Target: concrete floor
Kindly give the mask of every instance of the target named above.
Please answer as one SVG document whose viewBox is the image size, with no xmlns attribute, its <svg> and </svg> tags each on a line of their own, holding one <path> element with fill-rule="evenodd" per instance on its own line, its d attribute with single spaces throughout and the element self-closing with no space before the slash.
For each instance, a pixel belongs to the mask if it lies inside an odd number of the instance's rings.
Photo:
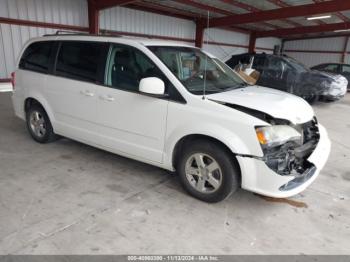
<svg viewBox="0 0 350 262">
<path fill-rule="evenodd" d="M 304 192 L 288 201 L 276 202 L 241 190 L 226 201 L 216 204 L 206 204 L 186 195 L 175 177 L 160 169 L 115 155 L 66 139 L 45 145 L 36 144 L 29 136 L 22 121 L 14 117 L 8 93 L 0 93 L 0 254 L 89 254 L 226 254 L 350 254 L 350 94 L 344 99 L 335 103 L 321 103 L 315 106 L 318 118 L 328 129 L 332 142 L 332 152 L 327 165 L 315 183 Z"/>
</svg>

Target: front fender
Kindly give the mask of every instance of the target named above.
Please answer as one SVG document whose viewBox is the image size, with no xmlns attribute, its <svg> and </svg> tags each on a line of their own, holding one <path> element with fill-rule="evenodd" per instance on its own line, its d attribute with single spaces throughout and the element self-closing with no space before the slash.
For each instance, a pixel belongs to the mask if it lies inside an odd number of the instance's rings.
<svg viewBox="0 0 350 262">
<path fill-rule="evenodd" d="M 164 162 L 165 166 L 173 168 L 172 162 L 173 158 L 174 151 L 177 144 L 181 139 L 187 136 L 194 135 L 201 135 L 210 137 L 216 139 L 224 144 L 235 154 L 253 155 L 258 156 L 262 156 L 261 148 L 257 141 L 255 132 L 253 128 L 251 132 L 247 131 L 243 137 L 235 133 L 231 130 L 222 126 L 215 124 L 207 124 L 205 123 L 201 124 L 197 123 L 194 128 L 193 126 L 182 125 L 173 130 L 166 138 L 165 144 L 166 142 L 164 157 Z"/>
</svg>

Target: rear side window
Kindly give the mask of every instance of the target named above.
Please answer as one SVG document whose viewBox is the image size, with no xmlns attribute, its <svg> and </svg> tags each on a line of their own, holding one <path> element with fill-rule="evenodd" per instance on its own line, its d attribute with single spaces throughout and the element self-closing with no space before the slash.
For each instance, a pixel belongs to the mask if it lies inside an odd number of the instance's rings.
<svg viewBox="0 0 350 262">
<path fill-rule="evenodd" d="M 43 73 L 47 73 L 49 68 L 49 62 L 52 49 L 53 45 L 53 41 L 47 41 L 43 42 L 36 42 L 29 45 L 29 46 L 24 52 L 20 60 L 19 67 L 21 69 L 29 70 Z"/>
<path fill-rule="evenodd" d="M 330 72 L 337 72 L 338 70 L 338 65 L 336 64 L 330 64 L 326 66 L 322 69 Z"/>
<path fill-rule="evenodd" d="M 98 66 L 103 49 L 103 44 L 99 43 L 91 42 L 82 42 L 66 41 L 62 42 L 60 47 L 56 65 L 56 75 L 62 76 L 79 80 L 91 82 L 95 83 L 98 78 Z"/>
<path fill-rule="evenodd" d="M 344 73 L 348 73 L 349 75 L 350 71 L 350 66 L 344 65 L 342 67 L 342 72 Z"/>
</svg>

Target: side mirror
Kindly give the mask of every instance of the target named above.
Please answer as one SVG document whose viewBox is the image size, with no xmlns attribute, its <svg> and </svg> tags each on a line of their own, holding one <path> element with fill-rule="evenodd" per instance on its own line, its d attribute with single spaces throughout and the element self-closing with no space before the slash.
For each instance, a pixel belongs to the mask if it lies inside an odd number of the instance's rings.
<svg viewBox="0 0 350 262">
<path fill-rule="evenodd" d="M 160 79 L 156 77 L 149 77 L 141 79 L 139 86 L 139 91 L 146 94 L 158 96 L 163 96 L 165 91 L 165 87 L 164 82 Z"/>
</svg>

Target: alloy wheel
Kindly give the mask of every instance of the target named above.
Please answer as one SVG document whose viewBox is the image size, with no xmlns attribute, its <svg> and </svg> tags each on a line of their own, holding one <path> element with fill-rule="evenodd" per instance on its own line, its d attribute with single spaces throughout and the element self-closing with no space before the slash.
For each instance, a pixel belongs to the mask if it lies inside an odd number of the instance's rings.
<svg viewBox="0 0 350 262">
<path fill-rule="evenodd" d="M 206 154 L 200 153 L 196 153 L 191 155 L 186 162 L 185 169 L 186 177 L 191 186 L 198 191 L 202 193 L 212 193 L 216 191 L 220 188 L 222 181 L 222 172 L 220 167 L 217 161 L 212 157 Z"/>
<path fill-rule="evenodd" d="M 30 115 L 30 122 L 29 120 L 31 131 L 39 138 L 41 138 L 45 136 L 46 132 L 46 125 L 45 120 L 43 116 L 40 112 L 36 111 L 32 111 Z"/>
</svg>

